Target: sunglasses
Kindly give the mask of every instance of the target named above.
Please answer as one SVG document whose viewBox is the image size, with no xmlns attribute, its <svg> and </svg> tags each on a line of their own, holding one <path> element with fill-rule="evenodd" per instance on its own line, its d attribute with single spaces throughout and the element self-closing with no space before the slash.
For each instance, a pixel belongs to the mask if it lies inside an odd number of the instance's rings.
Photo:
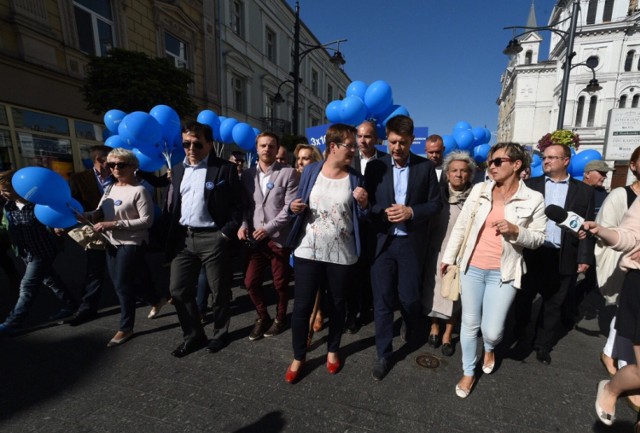
<svg viewBox="0 0 640 433">
<path fill-rule="evenodd" d="M 187 143 L 186 141 L 182 143 L 184 149 L 188 149 L 193 145 L 194 148 L 199 150 L 203 149 L 203 145 L 200 141 L 188 142 Z"/>
<path fill-rule="evenodd" d="M 107 162 L 106 166 L 111 169 L 117 168 L 119 170 L 127 167 L 131 164 L 129 164 L 125 162 Z"/>
<path fill-rule="evenodd" d="M 507 157 L 499 157 L 501 158 L 496 158 L 487 161 L 489 167 L 492 165 L 496 165 L 494 166 L 499 167 L 501 166 L 503 162 L 511 162 L 512 160 L 511 158 Z"/>
</svg>

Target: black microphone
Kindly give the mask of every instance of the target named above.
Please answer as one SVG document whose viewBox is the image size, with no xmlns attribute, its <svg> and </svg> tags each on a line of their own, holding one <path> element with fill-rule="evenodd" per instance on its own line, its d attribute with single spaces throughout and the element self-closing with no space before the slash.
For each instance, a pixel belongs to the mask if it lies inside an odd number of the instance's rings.
<svg viewBox="0 0 640 433">
<path fill-rule="evenodd" d="M 561 207 L 556 205 L 550 205 L 545 208 L 545 215 L 551 220 L 555 222 L 557 226 L 572 233 L 577 235 L 581 231 L 585 232 L 589 236 L 593 236 L 590 232 L 584 229 L 582 225 L 584 223 L 585 219 L 573 212 L 567 211 Z"/>
</svg>

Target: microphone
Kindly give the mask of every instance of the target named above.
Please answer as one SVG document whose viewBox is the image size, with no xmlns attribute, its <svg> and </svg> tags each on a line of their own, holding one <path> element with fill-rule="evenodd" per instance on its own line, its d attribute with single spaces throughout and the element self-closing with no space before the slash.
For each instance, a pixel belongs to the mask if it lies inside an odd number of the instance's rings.
<svg viewBox="0 0 640 433">
<path fill-rule="evenodd" d="M 579 215 L 573 212 L 567 211 L 561 207 L 556 205 L 550 205 L 545 208 L 545 214 L 549 219 L 553 221 L 562 229 L 577 235 L 581 231 L 586 232 L 588 236 L 594 236 L 588 231 L 581 227 L 585 220 Z"/>
</svg>

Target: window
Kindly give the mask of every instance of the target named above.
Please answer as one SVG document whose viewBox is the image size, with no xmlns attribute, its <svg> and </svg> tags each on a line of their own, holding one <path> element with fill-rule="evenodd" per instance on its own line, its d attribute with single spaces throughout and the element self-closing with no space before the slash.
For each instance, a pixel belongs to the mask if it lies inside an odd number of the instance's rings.
<svg viewBox="0 0 640 433">
<path fill-rule="evenodd" d="M 234 0 L 231 6 L 231 23 L 232 31 L 242 38 L 244 32 L 243 25 L 243 3 L 238 0 Z"/>
<path fill-rule="evenodd" d="M 620 97 L 619 104 L 619 108 L 626 108 L 627 95 L 623 95 Z"/>
<path fill-rule="evenodd" d="M 597 56 L 589 56 L 585 62 L 588 67 L 595 68 L 599 65 L 599 57 Z"/>
<path fill-rule="evenodd" d="M 531 50 L 528 50 L 525 55 L 525 65 L 530 65 L 532 62 L 532 56 L 533 54 Z"/>
<path fill-rule="evenodd" d="M 334 98 L 333 97 L 333 87 L 331 84 L 327 84 L 327 101 L 331 102 Z"/>
<path fill-rule="evenodd" d="M 603 13 L 603 22 L 610 22 L 612 18 L 613 7 L 614 5 L 614 0 L 605 0 L 604 8 Z"/>
<path fill-rule="evenodd" d="M 635 50 L 629 50 L 626 56 L 624 67 L 624 71 L 626 72 L 631 71 L 633 60 L 635 54 Z"/>
<path fill-rule="evenodd" d="M 110 0 L 76 0 L 74 3 L 74 9 L 78 41 L 80 50 L 88 54 L 99 56 L 105 56 L 109 49 L 113 48 L 114 44 L 113 23 Z"/>
<path fill-rule="evenodd" d="M 578 100 L 578 102 L 576 116 L 575 126 L 581 126 L 582 122 L 584 108 L 585 98 L 584 96 L 580 96 Z"/>
<path fill-rule="evenodd" d="M 182 41 L 169 33 L 165 32 L 165 54 L 169 59 L 173 60 L 174 64 L 177 68 L 183 69 L 187 68 L 187 52 L 186 44 Z"/>
<path fill-rule="evenodd" d="M 276 63 L 276 35 L 274 31 L 267 27 L 265 31 L 265 53 L 268 59 L 272 62 Z"/>
<path fill-rule="evenodd" d="M 317 71 L 313 69 L 312 68 L 311 87 L 312 93 L 317 96 L 319 96 L 318 89 L 319 76 Z"/>
<path fill-rule="evenodd" d="M 638 103 L 640 99 L 640 95 L 639 94 L 635 94 L 632 99 L 632 103 L 631 108 L 638 108 Z"/>
<path fill-rule="evenodd" d="M 596 15 L 598 3 L 598 0 L 589 0 L 587 14 L 587 24 L 594 24 L 595 22 Z"/>
<path fill-rule="evenodd" d="M 587 127 L 591 127 L 594 126 L 594 122 L 595 114 L 597 106 L 597 96 L 591 96 L 589 106 L 587 122 Z"/>
<path fill-rule="evenodd" d="M 245 86 L 244 79 L 234 75 L 231 79 L 232 99 L 232 106 L 235 111 L 241 112 L 245 112 Z"/>
</svg>

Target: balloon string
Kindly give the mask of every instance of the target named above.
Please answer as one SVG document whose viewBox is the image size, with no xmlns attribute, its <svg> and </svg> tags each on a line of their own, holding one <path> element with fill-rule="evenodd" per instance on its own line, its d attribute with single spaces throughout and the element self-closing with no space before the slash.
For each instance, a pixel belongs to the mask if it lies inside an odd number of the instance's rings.
<svg viewBox="0 0 640 433">
<path fill-rule="evenodd" d="M 88 225 L 105 241 L 114 247 L 118 246 L 112 242 L 109 237 L 107 237 L 104 233 L 98 232 L 95 228 L 93 223 L 80 212 L 76 209 L 71 206 L 70 202 L 65 203 L 69 209 L 74 213 L 79 221 Z"/>
</svg>

